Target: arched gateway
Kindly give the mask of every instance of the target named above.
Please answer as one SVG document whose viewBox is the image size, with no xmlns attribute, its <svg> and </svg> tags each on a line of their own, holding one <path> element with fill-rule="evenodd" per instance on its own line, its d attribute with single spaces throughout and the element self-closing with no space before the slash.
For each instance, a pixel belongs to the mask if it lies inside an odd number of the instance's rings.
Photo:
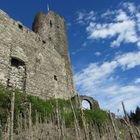
<svg viewBox="0 0 140 140">
<path fill-rule="evenodd" d="M 100 108 L 98 102 L 91 97 L 87 96 L 83 96 L 77 95 L 73 97 L 72 100 L 75 100 L 76 104 L 76 107 L 81 108 L 82 108 L 82 101 L 84 101 L 84 100 L 88 102 L 90 104 L 90 108 L 91 110 L 94 109 L 99 109 Z"/>
</svg>

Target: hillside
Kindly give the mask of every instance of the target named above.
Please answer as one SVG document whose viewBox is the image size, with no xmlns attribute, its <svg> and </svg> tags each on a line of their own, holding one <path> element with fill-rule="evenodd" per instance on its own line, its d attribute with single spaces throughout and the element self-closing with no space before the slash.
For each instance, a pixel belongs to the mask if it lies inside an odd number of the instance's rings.
<svg viewBox="0 0 140 140">
<path fill-rule="evenodd" d="M 125 118 L 118 118 L 113 114 L 99 109 L 87 110 L 81 110 L 80 108 L 76 108 L 74 100 L 64 100 L 60 99 L 44 100 L 34 96 L 30 96 L 16 90 L 15 91 L 9 90 L 2 86 L 0 86 L 0 120 L 1 126 L 0 130 L 1 134 L 1 139 L 4 140 L 34 140 L 64 140 L 96 140 L 135 140 L 139 139 L 139 126 L 132 124 L 130 126 Z M 13 94 L 15 96 L 13 99 Z M 13 112 L 14 109 L 14 114 Z"/>
</svg>

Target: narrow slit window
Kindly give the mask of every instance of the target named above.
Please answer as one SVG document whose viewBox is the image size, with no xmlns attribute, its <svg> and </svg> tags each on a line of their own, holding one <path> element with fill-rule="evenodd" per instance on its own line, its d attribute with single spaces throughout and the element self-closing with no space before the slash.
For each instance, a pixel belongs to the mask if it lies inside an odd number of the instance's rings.
<svg viewBox="0 0 140 140">
<path fill-rule="evenodd" d="M 54 80 L 58 81 L 57 80 L 57 76 L 55 75 L 54 75 Z"/>
<path fill-rule="evenodd" d="M 52 24 L 53 26 L 51 19 L 50 21 L 50 27 L 52 27 Z"/>
</svg>

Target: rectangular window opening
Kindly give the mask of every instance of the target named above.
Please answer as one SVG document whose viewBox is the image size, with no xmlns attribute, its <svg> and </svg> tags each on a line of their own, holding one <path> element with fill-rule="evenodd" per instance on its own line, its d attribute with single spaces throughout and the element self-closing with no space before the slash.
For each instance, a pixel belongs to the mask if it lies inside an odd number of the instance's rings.
<svg viewBox="0 0 140 140">
<path fill-rule="evenodd" d="M 52 27 L 52 21 L 50 19 L 50 27 Z"/>
</svg>

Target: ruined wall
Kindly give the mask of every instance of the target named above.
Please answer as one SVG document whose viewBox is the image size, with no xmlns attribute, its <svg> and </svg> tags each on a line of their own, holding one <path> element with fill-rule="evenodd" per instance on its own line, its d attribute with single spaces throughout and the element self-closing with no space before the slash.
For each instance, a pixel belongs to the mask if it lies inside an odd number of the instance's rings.
<svg viewBox="0 0 140 140">
<path fill-rule="evenodd" d="M 25 27 L 20 23 L 15 21 L 12 19 L 2 11 L 0 11 L 0 82 L 5 85 L 11 87 L 19 88 L 24 90 L 29 94 L 46 98 L 63 98 L 67 99 L 75 94 L 73 86 L 68 83 L 68 73 L 66 67 L 67 64 L 65 58 L 61 56 L 59 52 L 55 49 L 55 45 L 51 39 L 43 39 L 38 35 L 32 31 Z M 69 74 L 71 81 L 72 79 L 71 74 Z"/>
<path fill-rule="evenodd" d="M 75 102 L 76 107 L 75 105 L 76 108 L 81 108 L 82 110 L 82 101 L 87 101 L 89 103 L 91 111 L 93 109 L 100 109 L 98 102 L 91 97 L 87 96 L 79 95 L 75 95 L 77 96 L 72 97 L 72 101 L 76 101 Z"/>
</svg>

